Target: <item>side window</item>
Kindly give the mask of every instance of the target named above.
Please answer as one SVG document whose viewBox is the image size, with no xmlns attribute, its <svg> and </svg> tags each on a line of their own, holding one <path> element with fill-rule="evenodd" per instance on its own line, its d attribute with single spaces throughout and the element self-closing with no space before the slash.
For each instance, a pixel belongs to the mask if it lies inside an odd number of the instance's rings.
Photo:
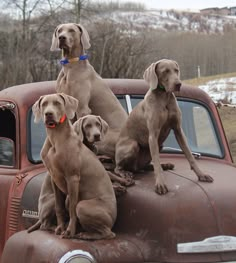
<svg viewBox="0 0 236 263">
<path fill-rule="evenodd" d="M 223 155 L 217 135 L 217 131 L 216 131 L 210 114 L 207 108 L 203 105 L 190 101 L 178 100 L 179 105 L 182 113 L 182 127 L 186 136 L 190 149 L 194 152 L 201 153 L 207 155 L 212 156 L 222 157 Z M 171 131 L 168 137 L 164 143 L 164 150 L 170 149 L 178 152 L 180 148 L 175 138 L 173 131 Z"/>
<path fill-rule="evenodd" d="M 31 109 L 29 112 L 28 122 L 28 126 L 27 133 L 28 134 L 27 139 L 28 137 L 27 146 L 28 150 L 29 160 L 33 162 L 40 162 L 41 160 L 41 158 L 40 153 L 46 137 L 46 132 L 45 127 L 42 120 L 41 119 L 39 123 L 35 123 L 34 120 L 34 116 Z"/>
<path fill-rule="evenodd" d="M 131 104 L 133 109 L 139 102 L 140 102 L 144 99 L 144 95 L 131 95 L 130 98 Z"/>
<path fill-rule="evenodd" d="M 215 136 L 214 130 L 211 125 L 213 125 L 212 124 L 209 119 L 210 118 L 208 113 L 205 108 L 201 107 L 194 107 L 193 110 L 193 120 L 195 128 L 195 129 L 199 131 L 196 135 L 196 144 L 199 148 L 207 150 L 207 149 L 214 153 L 214 152 L 218 152 L 218 148 L 216 142 L 217 140 Z"/>
<path fill-rule="evenodd" d="M 16 121 L 14 113 L 10 110 L 9 110 L 4 104 L 0 106 L 0 165 L 8 166 L 12 166 L 11 167 L 15 165 L 15 151 L 14 151 L 16 144 Z"/>
<path fill-rule="evenodd" d="M 14 161 L 15 152 L 14 149 L 14 142 L 10 139 L 4 137 L 0 137 L 0 166 L 9 166 L 13 167 L 15 162 Z"/>
</svg>

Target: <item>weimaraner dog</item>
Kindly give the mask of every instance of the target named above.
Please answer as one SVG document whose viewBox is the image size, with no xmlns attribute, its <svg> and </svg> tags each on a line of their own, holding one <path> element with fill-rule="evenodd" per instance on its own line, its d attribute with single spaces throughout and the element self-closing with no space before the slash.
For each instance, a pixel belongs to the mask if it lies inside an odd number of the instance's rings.
<svg viewBox="0 0 236 263">
<path fill-rule="evenodd" d="M 150 88 L 145 97 L 132 111 L 124 127 L 122 128 L 119 139 L 116 145 L 116 156 L 115 154 L 116 165 L 115 172 L 122 176 L 130 175 L 130 172 L 136 171 L 142 168 L 152 160 L 154 168 L 155 178 L 155 191 L 160 195 L 168 193 L 168 189 L 164 182 L 160 160 L 159 151 L 163 143 L 169 134 L 170 130 L 173 129 L 177 141 L 190 164 L 191 169 L 195 172 L 199 180 L 205 182 L 212 182 L 213 180 L 210 176 L 203 173 L 199 168 L 188 146 L 187 141 L 181 126 L 181 112 L 173 92 L 181 89 L 180 70 L 176 61 L 164 59 L 151 64 L 144 73 L 144 78 L 148 83 Z"/>
<path fill-rule="evenodd" d="M 55 94 L 42 96 L 33 106 L 33 110 L 36 122 L 42 118 L 45 124 L 47 133 L 47 137 L 50 143 L 50 147 L 43 156 L 42 160 L 47 168 L 52 179 L 55 198 L 55 206 L 57 221 L 57 227 L 54 233 L 60 234 L 65 238 L 77 237 L 81 239 L 108 239 L 116 237 L 111 229 L 116 219 L 117 211 L 115 194 L 109 177 L 104 167 L 96 157 L 96 155 L 85 146 L 73 127 L 70 121 L 74 116 L 78 105 L 78 100 L 68 95 L 61 93 Z M 65 225 L 65 217 L 66 213 L 65 202 L 65 195 L 68 195 L 69 201 L 69 222 L 67 228 Z M 76 236 L 77 217 L 82 228 L 85 232 L 81 232 Z"/>
<path fill-rule="evenodd" d="M 51 175 L 47 174 L 43 182 L 41 189 L 38 203 L 39 219 L 34 225 L 30 227 L 27 231 L 29 233 L 40 228 L 42 230 L 49 230 L 47 231 L 55 230 L 55 223 L 56 219 L 55 210 L 55 200 L 53 188 L 51 180 Z M 89 149 L 93 151 L 96 150 L 94 143 L 102 139 L 106 133 L 108 129 L 108 124 L 99 116 L 92 115 L 88 115 L 81 118 L 73 125 L 81 140 Z M 121 181 L 121 185 L 112 185 L 115 191 L 117 197 L 126 191 L 125 185 L 126 181 Z M 118 177 L 118 179 L 124 179 L 119 177 Z M 111 178 L 109 171 L 108 173 Z"/>
<path fill-rule="evenodd" d="M 109 130 L 103 141 L 97 143 L 98 154 L 106 155 L 114 159 L 115 153 L 115 146 L 121 127 L 127 119 L 127 114 L 117 99 L 108 86 L 97 73 L 89 62 L 85 50 L 90 49 L 90 42 L 88 33 L 84 27 L 79 24 L 69 23 L 67 24 L 60 24 L 54 31 L 52 39 L 51 51 L 62 49 L 63 59 L 61 60 L 62 68 L 57 79 L 56 90 L 58 92 L 62 92 L 78 99 L 80 103 L 76 112 L 77 114 L 77 118 L 90 114 L 98 115 L 107 122 L 109 126 Z"/>
</svg>

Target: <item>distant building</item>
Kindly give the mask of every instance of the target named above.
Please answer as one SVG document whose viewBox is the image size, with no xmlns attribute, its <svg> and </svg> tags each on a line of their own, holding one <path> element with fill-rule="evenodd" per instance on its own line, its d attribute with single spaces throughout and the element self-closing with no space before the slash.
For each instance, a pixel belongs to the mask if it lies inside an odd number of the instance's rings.
<svg viewBox="0 0 236 263">
<path fill-rule="evenodd" d="M 236 16 L 236 5 L 235 7 L 231 7 L 230 10 L 230 15 L 235 16 Z"/>
<path fill-rule="evenodd" d="M 229 15 L 236 16 L 236 6 L 234 7 L 228 7 L 230 8 L 226 7 L 220 8 L 215 7 L 203 9 L 200 10 L 201 13 L 211 15 L 223 15 L 225 16 Z"/>
</svg>

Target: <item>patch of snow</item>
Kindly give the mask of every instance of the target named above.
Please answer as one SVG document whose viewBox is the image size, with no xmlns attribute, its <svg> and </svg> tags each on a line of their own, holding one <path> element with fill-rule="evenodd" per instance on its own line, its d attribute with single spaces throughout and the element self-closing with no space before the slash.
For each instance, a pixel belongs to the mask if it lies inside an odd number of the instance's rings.
<svg viewBox="0 0 236 263">
<path fill-rule="evenodd" d="M 220 79 L 207 82 L 205 85 L 200 85 L 199 87 L 207 93 L 209 94 L 209 95 L 213 100 L 213 101 L 217 102 L 220 100 L 224 100 L 226 97 L 228 101 L 229 102 L 236 105 L 236 77 L 232 77 L 230 78 Z"/>
<path fill-rule="evenodd" d="M 93 19 L 98 21 L 101 20 L 109 20 L 119 24 L 123 24 L 125 26 L 130 25 L 136 28 L 137 31 L 148 28 L 153 29 L 157 29 L 167 31 L 177 31 L 175 30 L 184 31 L 189 31 L 207 33 L 219 33 L 223 32 L 225 24 L 236 25 L 236 17 L 230 16 L 220 16 L 199 14 L 199 13 L 178 12 L 174 10 L 156 10 L 134 11 L 117 11 L 106 12 L 97 14 L 93 16 Z"/>
</svg>

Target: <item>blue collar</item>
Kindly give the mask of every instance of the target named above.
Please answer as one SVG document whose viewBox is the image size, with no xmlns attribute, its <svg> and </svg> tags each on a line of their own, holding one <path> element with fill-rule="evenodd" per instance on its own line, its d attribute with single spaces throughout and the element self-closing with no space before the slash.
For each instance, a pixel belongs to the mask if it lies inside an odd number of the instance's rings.
<svg viewBox="0 0 236 263">
<path fill-rule="evenodd" d="M 84 55 L 82 55 L 78 57 L 69 59 L 65 58 L 66 59 L 61 59 L 60 62 L 61 65 L 65 65 L 70 63 L 73 62 L 77 62 L 79 61 L 88 59 L 88 55 L 86 54 Z"/>
</svg>

